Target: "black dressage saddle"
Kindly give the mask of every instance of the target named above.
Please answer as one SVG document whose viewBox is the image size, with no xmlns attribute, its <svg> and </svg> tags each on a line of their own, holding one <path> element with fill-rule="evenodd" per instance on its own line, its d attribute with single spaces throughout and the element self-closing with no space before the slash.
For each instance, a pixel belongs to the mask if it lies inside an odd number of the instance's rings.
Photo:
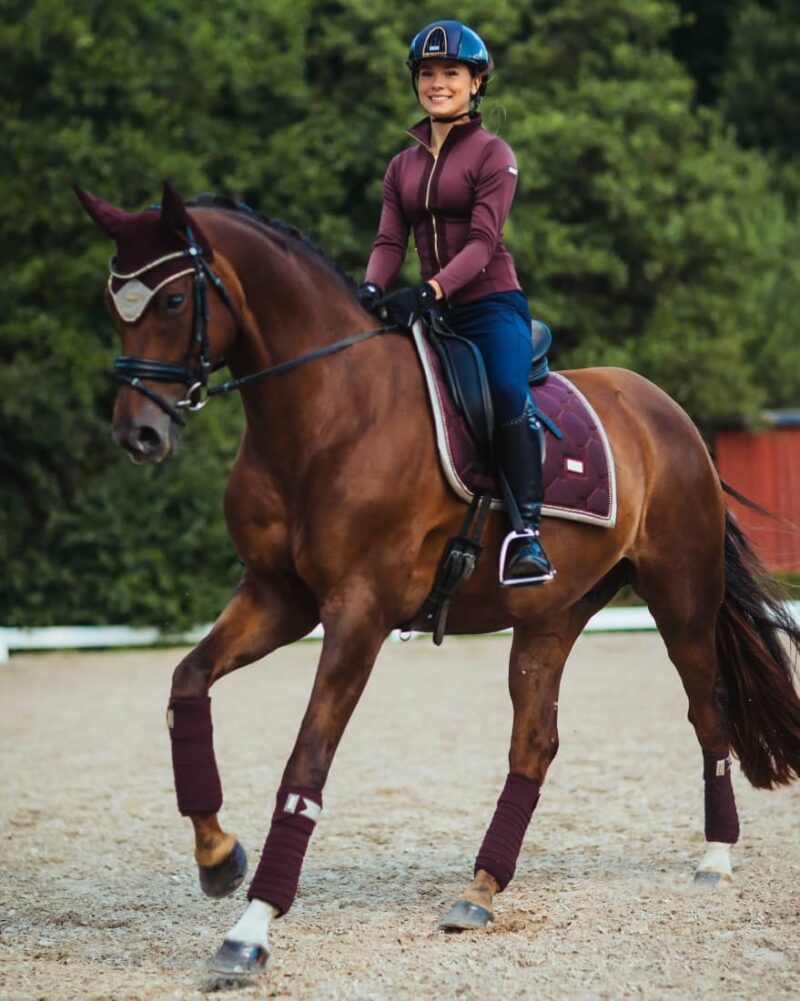
<svg viewBox="0 0 800 1001">
<path fill-rule="evenodd" d="M 494 415 L 485 366 L 480 351 L 474 343 L 450 330 L 443 318 L 436 313 L 430 313 L 427 326 L 430 341 L 438 356 L 447 385 L 453 399 L 465 418 L 487 468 L 493 468 L 493 451 Z M 528 380 L 531 387 L 543 383 L 549 375 L 548 352 L 552 342 L 552 333 L 546 324 L 533 320 L 532 326 L 533 358 Z M 562 437 L 546 419 L 545 423 L 558 437 Z"/>
</svg>

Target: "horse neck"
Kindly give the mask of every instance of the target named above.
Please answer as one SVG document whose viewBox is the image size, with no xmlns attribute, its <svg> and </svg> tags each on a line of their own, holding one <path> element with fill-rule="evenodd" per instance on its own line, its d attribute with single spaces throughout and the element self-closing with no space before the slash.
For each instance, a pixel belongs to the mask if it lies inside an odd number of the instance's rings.
<svg viewBox="0 0 800 1001">
<path fill-rule="evenodd" d="M 298 357 L 371 326 L 354 297 L 325 265 L 309 259 L 302 250 L 284 249 L 279 242 L 238 219 L 228 225 L 229 232 L 219 234 L 220 251 L 233 267 L 245 305 L 242 326 L 227 362 L 235 379 Z M 307 363 L 293 372 L 266 377 L 242 389 L 241 395 L 251 437 L 275 459 L 281 457 L 288 463 L 297 463 L 299 452 L 310 459 L 317 450 L 331 447 L 337 439 L 355 434 L 360 415 L 374 410 L 369 401 L 377 392 L 374 375 L 365 364 L 365 353 L 357 350 Z"/>
</svg>

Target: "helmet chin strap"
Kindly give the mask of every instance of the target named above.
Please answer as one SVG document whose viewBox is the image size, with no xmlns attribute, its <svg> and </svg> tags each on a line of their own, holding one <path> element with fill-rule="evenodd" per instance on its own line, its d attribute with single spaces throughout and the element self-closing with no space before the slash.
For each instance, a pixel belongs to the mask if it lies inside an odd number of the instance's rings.
<svg viewBox="0 0 800 1001">
<path fill-rule="evenodd" d="M 445 117 L 430 116 L 432 122 L 444 124 L 447 124 L 456 122 L 467 117 L 474 117 L 475 112 L 468 111 L 457 115 Z"/>
</svg>

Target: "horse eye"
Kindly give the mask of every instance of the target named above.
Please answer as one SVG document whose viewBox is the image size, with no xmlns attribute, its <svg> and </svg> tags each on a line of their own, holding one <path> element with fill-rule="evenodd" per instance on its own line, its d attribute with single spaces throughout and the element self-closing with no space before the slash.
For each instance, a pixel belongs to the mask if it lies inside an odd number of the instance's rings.
<svg viewBox="0 0 800 1001">
<path fill-rule="evenodd" d="M 176 312 L 180 309 L 184 302 L 184 295 L 176 293 L 174 293 L 167 296 L 165 303 L 166 311 L 170 313 Z"/>
</svg>

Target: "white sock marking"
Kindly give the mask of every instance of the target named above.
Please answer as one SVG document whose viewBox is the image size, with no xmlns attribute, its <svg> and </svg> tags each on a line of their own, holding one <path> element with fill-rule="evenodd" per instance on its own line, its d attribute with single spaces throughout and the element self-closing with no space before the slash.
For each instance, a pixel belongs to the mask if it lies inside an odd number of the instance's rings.
<svg viewBox="0 0 800 1001">
<path fill-rule="evenodd" d="M 732 879 L 732 865 L 730 855 L 731 844 L 709 841 L 706 845 L 706 851 L 696 871 L 717 873 Z"/>
<path fill-rule="evenodd" d="M 278 915 L 278 911 L 271 905 L 261 900 L 253 899 L 237 923 L 230 929 L 225 938 L 231 941 L 261 946 L 269 952 L 268 935 L 269 926 L 272 919 Z"/>
</svg>

